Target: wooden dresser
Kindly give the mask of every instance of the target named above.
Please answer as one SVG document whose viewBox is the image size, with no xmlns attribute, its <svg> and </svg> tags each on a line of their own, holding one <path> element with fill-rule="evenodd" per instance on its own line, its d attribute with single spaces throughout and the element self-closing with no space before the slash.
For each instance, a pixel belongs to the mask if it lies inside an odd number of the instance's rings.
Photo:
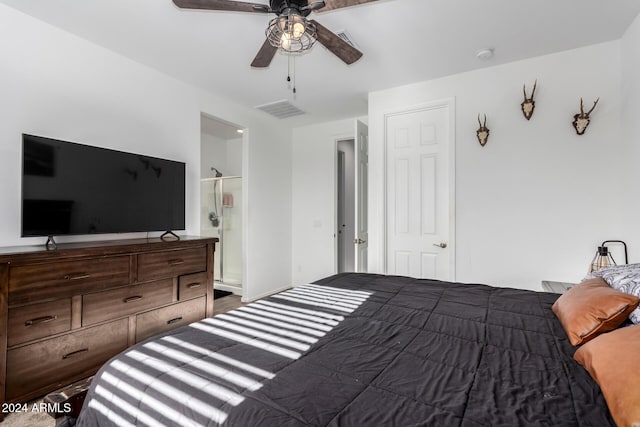
<svg viewBox="0 0 640 427">
<path fill-rule="evenodd" d="M 56 250 L 49 251 L 42 247 L 0 248 L 0 402 L 26 402 L 96 372 L 104 362 L 129 346 L 154 335 L 213 315 L 213 255 L 217 238 L 182 237 L 179 241 L 162 241 L 158 239 L 146 239 L 60 244 Z"/>
</svg>

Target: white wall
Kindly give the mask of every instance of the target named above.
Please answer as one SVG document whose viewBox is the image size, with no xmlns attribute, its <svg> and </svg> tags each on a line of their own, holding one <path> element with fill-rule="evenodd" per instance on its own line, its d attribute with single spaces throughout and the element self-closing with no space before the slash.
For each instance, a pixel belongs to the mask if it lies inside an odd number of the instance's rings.
<svg viewBox="0 0 640 427">
<path fill-rule="evenodd" d="M 20 239 L 20 192 L 21 136 L 24 132 L 187 162 L 186 233 L 197 234 L 199 229 L 200 117 L 202 112 L 248 128 L 243 139 L 245 182 L 246 230 L 244 245 L 248 248 L 244 265 L 250 268 L 245 274 L 245 299 L 251 299 L 291 284 L 291 233 L 289 225 L 291 214 L 291 182 L 290 129 L 262 114 L 239 106 L 232 101 L 202 91 L 0 4 L 0 27 L 6 37 L 0 37 L 0 116 L 2 120 L 0 137 L 0 246 L 43 244 L 45 239 Z M 99 239 L 133 237 L 129 235 L 102 236 Z M 82 236 L 72 240 L 89 240 L 91 236 Z"/>
<path fill-rule="evenodd" d="M 296 128 L 293 130 L 292 153 L 292 264 L 293 268 L 292 277 L 293 284 L 302 284 L 323 278 L 336 272 L 335 244 L 336 198 L 336 144 L 339 139 L 354 138 L 355 118 Z"/>
<path fill-rule="evenodd" d="M 201 136 L 201 154 L 200 158 L 201 170 L 201 178 L 213 178 L 217 174 L 211 168 L 215 168 L 224 174 L 227 174 L 226 170 L 227 156 L 227 147 L 226 140 L 203 132 Z"/>
<path fill-rule="evenodd" d="M 0 114 L 3 124 L 0 128 L 0 190 L 3 202 L 0 206 L 0 246 L 43 243 L 44 239 L 20 239 L 20 226 L 21 133 L 27 133 L 177 160 L 187 162 L 187 231 L 192 232 L 198 229 L 196 205 L 198 201 L 197 184 L 199 177 L 199 147 L 183 143 L 199 135 L 198 128 L 189 129 L 188 124 L 197 107 L 193 102 L 193 91 L 188 87 L 66 33 L 60 31 L 0 4 L 0 25 L 8 37 L 0 37 L 0 54 L 4 60 L 0 71 Z"/>
<path fill-rule="evenodd" d="M 251 139 L 251 144 L 244 144 L 243 148 L 247 153 L 244 157 L 243 192 L 244 220 L 249 240 L 242 243 L 246 249 L 246 259 L 242 261 L 245 268 L 243 274 L 243 301 L 250 301 L 269 294 L 277 289 L 281 290 L 291 286 L 291 262 L 292 258 L 291 237 L 292 210 L 291 181 L 292 177 L 291 130 L 283 125 L 254 125 L 245 130 L 245 135 Z"/>
<path fill-rule="evenodd" d="M 622 182 L 625 190 L 623 211 L 625 215 L 624 228 L 620 238 L 626 241 L 629 247 L 629 254 L 630 262 L 640 262 L 640 126 L 640 16 L 638 16 L 621 39 L 622 73 L 622 119 L 626 154 L 626 162 L 618 165 L 624 168 L 625 173 Z"/>
<path fill-rule="evenodd" d="M 620 116 L 620 43 L 616 41 L 372 93 L 369 98 L 370 167 L 369 218 L 369 269 L 373 272 L 384 272 L 383 232 L 384 114 L 441 99 L 455 97 L 456 107 L 456 280 L 464 282 L 474 282 L 539 290 L 541 279 L 577 281 L 583 277 L 599 241 L 622 236 L 623 229 L 620 224 L 621 178 L 620 163 L 624 158 Z M 580 96 L 589 107 L 597 97 L 601 98 L 585 136 L 577 136 L 571 124 L 573 115 L 578 112 Z M 529 87 L 538 79 L 535 114 L 528 123 L 520 110 L 523 82 Z M 487 114 L 491 135 L 484 149 L 476 140 L 477 113 Z"/>
<path fill-rule="evenodd" d="M 201 172 L 202 178 L 211 178 L 215 177 L 215 171 L 210 170 L 213 166 L 226 176 L 242 176 L 242 138 L 236 138 L 228 140 L 204 132 L 202 133 L 201 162 Z"/>
<path fill-rule="evenodd" d="M 227 171 L 228 175 L 233 176 L 242 176 L 242 159 L 243 155 L 242 150 L 242 138 L 234 138 L 236 139 L 226 140 L 226 163 Z"/>
</svg>

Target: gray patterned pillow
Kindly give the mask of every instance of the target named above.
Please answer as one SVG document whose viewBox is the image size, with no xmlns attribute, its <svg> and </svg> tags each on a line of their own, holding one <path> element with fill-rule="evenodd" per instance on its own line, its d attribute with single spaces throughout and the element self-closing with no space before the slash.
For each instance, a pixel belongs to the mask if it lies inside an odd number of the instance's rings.
<svg viewBox="0 0 640 427">
<path fill-rule="evenodd" d="M 640 297 L 640 264 L 628 264 L 626 265 L 621 265 L 604 268 L 591 273 L 587 276 L 588 278 L 601 277 L 613 288 L 625 293 Z M 640 324 L 640 306 L 630 314 L 629 319 L 636 324 Z"/>
<path fill-rule="evenodd" d="M 630 268 L 634 268 L 636 267 L 640 268 L 640 264 L 624 264 L 622 265 L 618 265 L 606 267 L 600 269 L 589 273 L 584 277 L 583 281 L 586 280 L 598 277 L 602 277 L 606 274 L 611 274 L 609 273 L 624 271 Z"/>
</svg>

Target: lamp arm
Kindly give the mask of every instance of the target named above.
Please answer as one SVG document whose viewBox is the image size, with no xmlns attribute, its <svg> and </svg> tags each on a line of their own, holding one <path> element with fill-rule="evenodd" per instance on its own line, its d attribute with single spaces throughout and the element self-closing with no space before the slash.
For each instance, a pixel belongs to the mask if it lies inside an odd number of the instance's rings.
<svg viewBox="0 0 640 427">
<path fill-rule="evenodd" d="M 620 243 L 624 246 L 625 264 L 628 264 L 628 259 L 627 246 L 625 242 L 621 240 L 607 240 L 602 242 L 601 246 L 605 246 L 606 243 Z"/>
</svg>

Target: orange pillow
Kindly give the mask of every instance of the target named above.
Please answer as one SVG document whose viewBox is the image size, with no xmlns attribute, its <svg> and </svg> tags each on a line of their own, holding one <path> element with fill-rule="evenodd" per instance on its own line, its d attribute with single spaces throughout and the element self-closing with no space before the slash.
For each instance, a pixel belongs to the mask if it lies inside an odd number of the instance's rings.
<svg viewBox="0 0 640 427">
<path fill-rule="evenodd" d="M 638 365 L 638 355 L 640 355 L 640 325 L 635 325 L 622 328 L 599 336 L 577 350 L 573 358 L 587 369 L 592 378 L 599 384 L 613 418 L 618 427 L 640 427 L 640 369 Z"/>
<path fill-rule="evenodd" d="M 558 298 L 551 308 L 560 321 L 572 345 L 576 346 L 587 342 L 600 334 L 614 329 L 620 325 L 638 305 L 640 301 L 638 297 L 618 291 L 612 288 L 601 278 L 594 278 L 583 282 L 570 289 Z"/>
</svg>

